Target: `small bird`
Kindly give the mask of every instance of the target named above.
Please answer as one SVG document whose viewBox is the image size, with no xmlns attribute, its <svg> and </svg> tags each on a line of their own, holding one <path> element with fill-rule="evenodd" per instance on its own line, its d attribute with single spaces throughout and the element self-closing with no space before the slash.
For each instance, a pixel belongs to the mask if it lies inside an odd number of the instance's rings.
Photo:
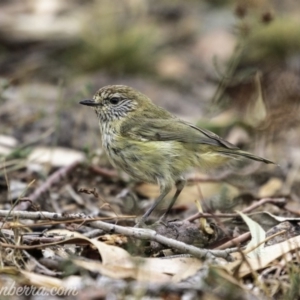
<svg viewBox="0 0 300 300">
<path fill-rule="evenodd" d="M 148 97 L 132 88 L 124 85 L 110 85 L 102 88 L 94 95 L 93 100 L 83 100 L 79 103 L 94 108 L 99 121 L 102 138 L 102 145 L 113 165 L 120 168 L 137 180 L 150 183 L 157 183 L 160 187 L 160 195 L 142 217 L 138 224 L 144 223 L 151 213 L 170 191 L 172 187 L 176 185 L 176 192 L 168 207 L 167 212 L 171 209 L 183 188 L 186 182 L 185 176 L 192 168 L 197 167 L 205 170 L 222 166 L 231 160 L 240 157 L 244 157 L 269 164 L 274 164 L 269 160 L 244 151 L 213 133 L 182 120 L 172 114 L 166 110 L 154 104 Z"/>
</svg>

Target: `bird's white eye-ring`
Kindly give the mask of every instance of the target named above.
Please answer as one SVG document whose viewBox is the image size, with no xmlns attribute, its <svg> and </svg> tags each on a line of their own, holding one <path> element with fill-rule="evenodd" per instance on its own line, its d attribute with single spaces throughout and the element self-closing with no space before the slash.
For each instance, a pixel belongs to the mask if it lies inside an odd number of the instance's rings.
<svg viewBox="0 0 300 300">
<path fill-rule="evenodd" d="M 116 97 L 114 97 L 110 99 L 109 102 L 114 105 L 118 104 L 120 102 L 120 98 Z"/>
</svg>

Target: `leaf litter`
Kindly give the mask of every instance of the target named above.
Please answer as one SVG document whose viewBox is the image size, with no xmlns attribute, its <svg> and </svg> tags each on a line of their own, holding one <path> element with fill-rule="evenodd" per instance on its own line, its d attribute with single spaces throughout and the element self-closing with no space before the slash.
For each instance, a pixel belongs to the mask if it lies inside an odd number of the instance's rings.
<svg viewBox="0 0 300 300">
<path fill-rule="evenodd" d="M 195 172 L 191 173 L 186 187 L 165 223 L 138 230 L 134 228 L 135 219 L 143 213 L 157 195 L 157 186 L 132 182 L 127 175 L 112 168 L 95 141 L 97 126 L 88 116 L 74 107 L 80 92 L 85 98 L 97 86 L 119 81 L 138 87 L 152 98 L 162 99 L 162 104 L 179 115 L 184 114 L 187 119 L 204 109 L 196 99 L 214 98 L 206 87 L 216 78 L 208 79 L 197 59 L 214 53 L 213 43 L 197 48 L 190 41 L 195 32 L 195 24 L 186 22 L 184 15 L 190 12 L 185 6 L 179 8 L 160 4 L 157 11 L 153 8 L 150 19 L 165 18 L 162 40 L 167 40 L 174 45 L 183 39 L 192 56 L 186 55 L 187 51 L 162 56 L 155 72 L 166 82 L 175 82 L 178 88 L 130 75 L 119 77 L 105 72 L 73 79 L 74 85 L 50 83 L 57 74 L 58 66 L 53 75 L 40 73 L 37 61 L 45 63 L 49 58 L 40 47 L 52 42 L 48 50 L 53 54 L 62 47 L 60 43 L 65 39 L 65 44 L 76 44 L 76 34 L 79 24 L 71 15 L 77 11 L 78 20 L 85 12 L 78 6 L 67 15 L 65 9 L 53 0 L 53 6 L 40 6 L 34 9 L 23 8 L 20 2 L 16 11 L 26 12 L 26 19 L 31 13 L 36 21 L 44 14 L 65 21 L 71 16 L 72 22 L 63 23 L 73 28 L 69 37 L 51 37 L 56 28 L 37 35 L 31 23 L 27 24 L 23 41 L 11 18 L 1 18 L 1 22 L 6 22 L 14 40 L 13 48 L 7 31 L 0 37 L 3 44 L 13 51 L 28 51 L 28 44 L 36 52 L 27 54 L 30 59 L 19 59 L 3 65 L 1 60 L 2 71 L 10 74 L 8 79 L 1 80 L 1 120 L 3 127 L 0 138 L 0 197 L 1 233 L 0 280 L 2 286 L 12 286 L 61 289 L 62 293 L 75 292 L 72 297 L 105 298 L 110 295 L 175 299 L 182 297 L 216 299 L 295 299 L 299 297 L 299 166 L 299 74 L 289 56 L 283 59 L 287 64 L 273 65 L 251 73 L 254 64 L 262 64 L 258 57 L 270 53 L 261 60 L 268 65 L 268 58 L 281 54 L 254 48 L 253 57 L 248 57 L 232 46 L 239 40 L 231 36 L 232 66 L 222 65 L 222 80 L 214 101 L 222 104 L 223 113 L 203 122 L 203 126 L 216 132 L 242 147 L 248 146 L 252 140 L 257 143 L 254 153 L 266 152 L 271 157 L 277 157 L 281 167 L 245 166 L 237 175 L 227 170 L 214 175 Z M 247 33 L 242 19 L 239 28 L 254 41 L 266 32 L 285 27 L 286 21 L 279 19 L 265 27 L 261 24 L 252 24 L 253 19 L 246 20 L 253 31 Z M 101 63 L 103 68 L 119 66 L 110 54 L 119 52 L 107 51 Z M 61 90 L 68 92 L 70 102 L 62 102 Z M 178 32 L 174 33 L 171 18 L 179 20 Z M 93 86 L 78 92 L 78 87 L 83 86 L 83 82 L 91 82 Z M 206 61 L 206 67 L 216 73 L 218 66 Z M 206 38 L 218 36 L 227 37 L 220 32 L 206 33 Z M 30 84 L 27 76 L 41 77 L 37 83 Z M 158 219 L 162 206 L 150 219 L 151 224 Z M 204 45 L 200 36 L 194 36 L 196 45 Z M 288 48 L 288 37 L 284 32 L 286 38 L 280 46 Z M 148 10 L 142 5 L 135 10 L 144 13 Z M 90 44 L 89 51 L 97 51 L 95 44 Z M 138 67 L 144 56 L 139 54 Z M 144 33 L 134 31 L 134 37 Z M 40 60 L 33 60 L 38 52 Z M 270 43 L 276 43 L 269 34 Z M 292 28 L 294 20 L 287 23 Z M 81 60 L 81 68 L 87 68 Z M 233 99 L 229 108 L 225 106 Z M 129 11 L 135 5 L 132 1 Z"/>
</svg>

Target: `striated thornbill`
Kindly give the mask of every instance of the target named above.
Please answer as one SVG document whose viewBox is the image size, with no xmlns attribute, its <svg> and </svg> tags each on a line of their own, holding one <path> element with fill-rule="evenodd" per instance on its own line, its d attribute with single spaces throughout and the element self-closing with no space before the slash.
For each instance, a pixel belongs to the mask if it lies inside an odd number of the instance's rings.
<svg viewBox="0 0 300 300">
<path fill-rule="evenodd" d="M 92 100 L 84 100 L 79 103 L 93 107 L 99 119 L 103 147 L 112 163 L 126 172 L 136 180 L 152 183 L 159 183 L 161 194 L 143 216 L 139 223 L 144 222 L 155 208 L 170 191 L 174 184 L 177 189 L 167 211 L 172 207 L 185 184 L 185 174 L 195 166 L 205 170 L 222 166 L 232 159 L 240 157 L 244 157 L 269 164 L 274 162 L 241 150 L 237 147 L 208 130 L 202 129 L 182 120 L 155 104 L 146 96 L 130 87 L 121 85 L 112 85 L 101 88 L 94 96 Z"/>
</svg>

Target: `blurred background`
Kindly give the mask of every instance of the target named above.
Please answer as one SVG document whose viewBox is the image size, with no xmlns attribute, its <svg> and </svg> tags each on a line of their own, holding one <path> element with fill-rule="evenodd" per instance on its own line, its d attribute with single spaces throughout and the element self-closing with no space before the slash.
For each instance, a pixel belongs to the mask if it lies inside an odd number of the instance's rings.
<svg viewBox="0 0 300 300">
<path fill-rule="evenodd" d="M 206 290 L 205 299 L 299 299 L 299 257 L 296 252 L 280 258 L 281 254 L 265 261 L 261 247 L 255 252 L 264 269 L 260 274 L 255 265 L 247 263 L 251 270 L 242 281 L 243 263 L 224 270 L 225 260 L 218 257 L 212 269 L 205 263 L 194 278 L 189 271 L 198 269 L 196 261 L 187 264 L 184 257 L 179 257 L 184 269 L 159 262 L 161 266 L 149 265 L 150 277 L 158 281 L 148 286 L 144 276 L 142 285 L 135 285 L 134 277 L 148 272 L 136 268 L 144 265 L 140 259 L 135 266 L 123 252 L 113 250 L 113 264 L 95 246 L 77 238 L 67 245 L 52 246 L 61 238 L 48 229 L 67 229 L 69 233 L 78 232 L 106 243 L 126 249 L 132 256 L 170 256 L 179 252 L 162 251 L 158 243 L 144 241 L 140 243 L 134 238 L 94 229 L 88 225 L 90 216 L 120 225 L 133 226 L 137 216 L 141 216 L 159 194 L 158 186 L 134 182 L 125 174 L 114 169 L 102 152 L 98 120 L 92 110 L 79 104 L 79 100 L 90 99 L 97 90 L 105 85 L 122 84 L 131 86 L 146 94 L 157 104 L 186 120 L 214 132 L 243 149 L 276 162 L 281 166 L 260 164 L 250 161 L 233 172 L 228 167 L 213 174 L 204 174 L 198 169 L 192 174 L 168 217 L 169 220 L 195 220 L 199 211 L 219 215 L 205 222 L 203 217 L 193 223 L 182 222 L 183 226 L 171 225 L 169 233 L 164 223 L 155 229 L 158 233 L 195 246 L 213 249 L 236 237 L 250 238 L 249 229 L 241 218 L 225 214 L 229 212 L 244 211 L 270 235 L 278 242 L 299 234 L 300 190 L 300 0 L 47 0 L 0 0 L 0 210 L 10 210 L 61 213 L 65 216 L 81 213 L 89 216 L 78 223 L 53 219 L 39 221 L 2 217 L 1 222 L 1 285 L 5 286 L 4 276 L 17 280 L 21 287 L 58 287 L 63 282 L 63 287 L 83 289 L 83 298 L 104 299 L 106 292 L 109 299 L 122 299 L 111 295 L 134 293 L 141 300 L 143 294 L 162 295 L 162 299 L 192 299 L 194 286 L 202 299 Z M 262 236 L 261 229 L 252 224 L 252 246 L 261 242 Z M 182 286 L 166 283 L 164 278 L 153 274 L 172 276 L 176 282 L 188 276 Z M 153 223 L 162 213 L 158 207 L 151 216 Z M 250 294 L 241 295 L 242 282 Z M 98 269 L 101 255 L 104 268 Z M 63 239 L 71 235 L 62 230 Z M 238 246 L 238 241 L 224 247 Z M 48 244 L 47 248 L 39 248 L 42 243 Z M 158 268 L 161 273 L 151 273 Z M 173 195 L 168 194 L 166 203 Z M 270 213 L 282 218 L 273 218 Z M 286 243 L 282 249 L 289 249 Z"/>
<path fill-rule="evenodd" d="M 300 162 L 300 109 L 300 6 L 298 0 L 234 0 L 230 1 L 162 0 L 143 1 L 137 0 L 75 0 L 71 1 L 49 0 L 1 0 L 0 8 L 0 155 L 7 163 L 5 173 L 1 167 L 1 175 L 23 168 L 36 146 L 51 147 L 61 146 L 85 154 L 99 151 L 100 143 L 97 120 L 90 110 L 77 104 L 80 100 L 90 98 L 100 87 L 110 84 L 122 84 L 129 85 L 148 95 L 154 102 L 181 117 L 213 131 L 244 149 L 266 157 L 280 164 L 281 170 L 279 175 L 274 171 L 276 191 L 291 193 L 299 200 Z M 10 177 L 19 176 L 19 181 L 29 181 L 17 173 Z M 5 181 L 2 176 L 2 188 L 6 189 Z"/>
</svg>

